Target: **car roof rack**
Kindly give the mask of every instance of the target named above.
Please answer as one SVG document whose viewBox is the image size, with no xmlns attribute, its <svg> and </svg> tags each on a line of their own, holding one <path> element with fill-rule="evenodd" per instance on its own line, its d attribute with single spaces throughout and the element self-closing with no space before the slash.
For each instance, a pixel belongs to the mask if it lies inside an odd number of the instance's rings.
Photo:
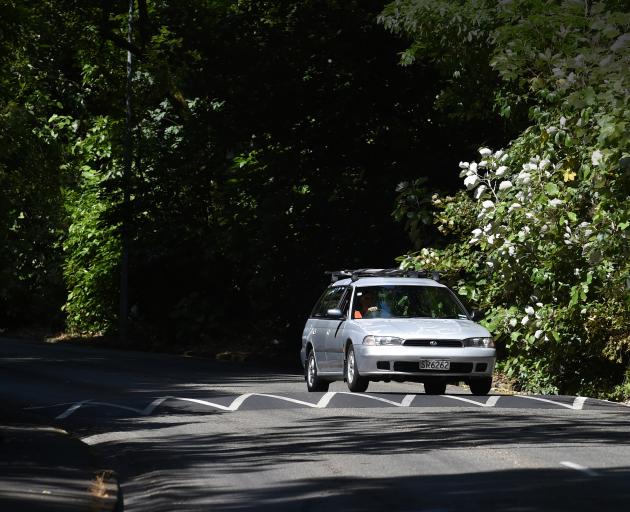
<svg viewBox="0 0 630 512">
<path fill-rule="evenodd" d="M 439 283 L 440 276 L 438 271 L 418 270 L 406 270 L 397 268 L 389 269 L 382 269 L 364 268 L 363 269 L 328 271 L 325 272 L 331 276 L 331 282 L 333 283 L 341 279 L 349 278 L 353 281 L 355 281 L 362 277 L 394 277 L 417 278 L 429 278 Z"/>
</svg>

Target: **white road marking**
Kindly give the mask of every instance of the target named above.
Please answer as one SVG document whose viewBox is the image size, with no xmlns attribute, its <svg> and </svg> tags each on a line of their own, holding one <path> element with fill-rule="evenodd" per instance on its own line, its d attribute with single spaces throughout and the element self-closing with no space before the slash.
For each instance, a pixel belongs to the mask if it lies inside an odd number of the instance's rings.
<svg viewBox="0 0 630 512">
<path fill-rule="evenodd" d="M 469 403 L 475 405 L 479 407 L 483 407 L 486 405 L 485 404 L 469 399 L 457 396 L 451 395 L 440 395 L 446 398 L 447 398 L 464 402 Z"/>
<path fill-rule="evenodd" d="M 513 395 L 519 398 L 522 398 L 530 400 L 534 400 L 542 402 L 548 403 L 566 408 L 573 410 L 575 410 L 573 405 L 568 405 L 560 402 L 554 401 L 547 399 L 526 395 Z"/>
<path fill-rule="evenodd" d="M 335 395 L 346 395 L 357 396 L 391 405 L 397 407 L 409 407 L 418 394 L 408 394 L 399 402 L 368 394 L 361 394 L 342 391 L 338 392 L 328 392 L 323 395 L 318 402 L 314 403 L 280 395 L 261 393 L 247 393 L 237 396 L 228 406 L 204 400 L 192 398 L 168 396 L 156 398 L 143 409 L 103 402 L 97 402 L 89 400 L 74 403 L 67 409 L 55 418 L 64 419 L 70 416 L 80 408 L 89 405 L 101 405 L 131 411 L 144 416 L 150 415 L 161 405 L 168 400 L 180 401 L 194 403 L 227 412 L 233 412 L 239 410 L 246 400 L 252 397 L 264 397 L 313 408 L 326 408 Z M 573 410 L 582 410 L 587 398 L 583 397 L 576 397 L 571 405 L 543 398 L 525 395 L 518 395 L 518 397 L 548 403 Z M 455 395 L 440 395 L 446 398 L 463 402 L 480 407 L 494 407 L 502 395 L 490 396 L 485 403 Z M 38 406 L 33 408 L 42 408 L 54 406 Z"/>
<path fill-rule="evenodd" d="M 486 407 L 494 407 L 497 403 L 498 401 L 501 397 L 501 395 L 495 395 L 489 397 L 485 404 Z"/>
<path fill-rule="evenodd" d="M 580 471 L 592 477 L 595 477 L 600 475 L 595 471 L 589 468 L 570 461 L 563 461 L 559 463 L 565 467 L 579 471 Z"/>
<path fill-rule="evenodd" d="M 55 419 L 64 419 L 68 417 L 72 414 L 83 405 L 89 402 L 89 400 L 87 400 L 80 402 L 76 403 L 70 407 L 64 412 L 57 416 Z"/>
<path fill-rule="evenodd" d="M 67 405 L 75 404 L 77 402 L 63 402 L 65 403 L 60 403 L 48 405 L 38 406 L 31 406 L 23 408 L 23 410 L 33 410 L 51 408 Z"/>
<path fill-rule="evenodd" d="M 143 410 L 143 415 L 149 415 L 160 405 L 165 401 L 171 398 L 173 398 L 169 396 L 165 396 L 167 397 L 161 397 L 154 400 Z"/>
<path fill-rule="evenodd" d="M 492 396 L 484 403 L 458 396 L 452 395 L 440 395 L 446 398 L 448 398 L 468 403 L 473 404 L 480 407 L 494 407 L 500 396 Z"/>
<path fill-rule="evenodd" d="M 128 406 L 120 405 L 106 402 L 102 402 L 88 401 L 83 405 L 90 405 L 88 406 L 97 405 L 112 407 L 130 411 L 143 415 L 146 415 L 144 409 L 140 409 Z"/>
<path fill-rule="evenodd" d="M 587 399 L 587 397 L 576 397 L 573 403 L 572 409 L 576 410 L 582 410 L 585 403 Z"/>
<path fill-rule="evenodd" d="M 411 402 L 416 395 L 406 395 L 400 403 L 387 399 L 367 394 L 360 394 L 349 392 L 337 392 L 337 394 L 341 394 L 354 396 L 358 396 L 389 404 L 398 407 L 408 407 Z"/>
<path fill-rule="evenodd" d="M 246 393 L 235 398 L 228 406 L 204 400 L 191 398 L 167 396 L 155 399 L 148 406 L 143 409 L 103 402 L 96 402 L 87 400 L 80 402 L 74 404 L 55 419 L 65 419 L 71 415 L 84 405 L 102 405 L 117 408 L 134 412 L 144 416 L 152 414 L 158 406 L 168 400 L 174 400 L 188 402 L 206 406 L 228 412 L 233 412 L 238 410 L 248 398 L 255 396 L 265 397 L 314 408 L 324 408 L 328 406 L 333 397 L 337 394 L 355 395 L 354 393 L 348 392 L 326 392 L 317 403 L 308 402 L 288 397 L 277 395 L 261 393 Z M 400 403 L 383 398 L 369 395 L 358 395 L 366 398 L 386 403 L 398 407 L 409 407 L 416 395 L 407 394 Z"/>
<path fill-rule="evenodd" d="M 317 405 L 318 408 L 323 408 L 327 407 L 332 398 L 334 397 L 336 393 L 334 392 L 326 392 L 319 401 Z"/>
<path fill-rule="evenodd" d="M 400 405 L 402 407 L 409 407 L 417 395 L 413 394 L 407 394 L 403 399 Z"/>
</svg>

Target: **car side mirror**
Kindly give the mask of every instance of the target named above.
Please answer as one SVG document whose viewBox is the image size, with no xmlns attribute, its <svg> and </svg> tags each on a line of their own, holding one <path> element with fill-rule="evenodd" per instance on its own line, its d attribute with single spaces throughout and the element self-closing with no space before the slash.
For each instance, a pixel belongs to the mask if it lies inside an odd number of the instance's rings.
<svg viewBox="0 0 630 512">
<path fill-rule="evenodd" d="M 337 319 L 341 319 L 345 317 L 341 309 L 337 308 L 327 309 L 327 316 L 331 318 Z"/>
</svg>

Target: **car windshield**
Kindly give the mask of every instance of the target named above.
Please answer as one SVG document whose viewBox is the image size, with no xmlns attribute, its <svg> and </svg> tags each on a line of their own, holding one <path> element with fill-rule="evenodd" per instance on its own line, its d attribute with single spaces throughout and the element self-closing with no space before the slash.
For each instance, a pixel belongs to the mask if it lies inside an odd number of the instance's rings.
<svg viewBox="0 0 630 512">
<path fill-rule="evenodd" d="M 380 318 L 422 318 L 445 319 L 467 319 L 467 314 L 451 292 L 446 288 L 433 286 L 403 285 L 385 285 L 377 286 L 356 287 L 354 297 L 352 318 L 357 319 Z"/>
</svg>

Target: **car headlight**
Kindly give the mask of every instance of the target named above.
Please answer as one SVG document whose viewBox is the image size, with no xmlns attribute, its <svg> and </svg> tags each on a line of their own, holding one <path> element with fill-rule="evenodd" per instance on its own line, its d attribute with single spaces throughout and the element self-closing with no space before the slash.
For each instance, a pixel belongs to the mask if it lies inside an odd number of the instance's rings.
<svg viewBox="0 0 630 512">
<path fill-rule="evenodd" d="M 489 348 L 495 348 L 495 344 L 493 338 L 489 337 L 477 337 L 473 338 L 470 338 L 463 340 L 463 346 L 466 347 Z"/>
<path fill-rule="evenodd" d="M 404 340 L 400 338 L 387 336 L 374 336 L 368 335 L 363 340 L 363 344 L 366 345 L 381 345 L 379 346 L 386 345 L 402 345 Z"/>
</svg>

